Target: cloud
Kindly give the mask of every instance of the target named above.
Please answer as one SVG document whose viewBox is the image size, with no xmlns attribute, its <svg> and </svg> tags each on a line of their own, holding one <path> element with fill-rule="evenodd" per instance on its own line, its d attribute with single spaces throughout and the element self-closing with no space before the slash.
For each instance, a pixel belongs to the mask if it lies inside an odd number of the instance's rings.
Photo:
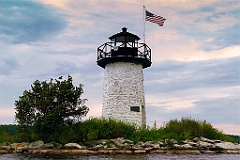
<svg viewBox="0 0 240 160">
<path fill-rule="evenodd" d="M 240 3 L 236 1 L 180 1 L 162 2 L 156 3 L 154 7 L 150 1 L 149 3 L 149 10 L 151 9 L 155 14 L 159 14 L 167 19 L 165 22 L 164 27 L 160 28 L 155 28 L 150 24 L 146 23 L 146 38 L 148 43 L 152 45 L 153 51 L 158 52 L 165 53 L 162 58 L 175 58 L 172 54 L 181 54 L 185 55 L 188 54 L 189 58 L 186 55 L 185 59 L 193 60 L 190 58 L 198 58 L 200 59 L 207 58 L 210 51 L 220 50 L 229 47 L 238 46 L 239 44 L 240 29 L 239 23 L 238 10 Z M 169 50 L 166 52 L 165 48 L 171 48 L 172 47 L 173 51 L 169 56 Z M 158 47 L 162 50 L 157 50 Z M 173 44 L 178 44 L 173 46 Z M 191 54 L 194 52 L 196 54 Z"/>
<path fill-rule="evenodd" d="M 218 129 L 219 131 L 223 131 L 223 133 L 230 134 L 230 135 L 234 134 L 235 135 L 239 135 L 240 131 L 240 125 L 236 124 L 228 123 L 216 123 L 218 124 L 214 124 L 214 127 Z"/>
<path fill-rule="evenodd" d="M 35 2 L 29 1 L 21 1 L 14 0 L 10 1 L 1 1 L 1 5 L 0 14 L 1 23 L 0 36 L 8 36 L 10 41 L 17 44 L 20 43 L 28 43 L 36 41 L 43 41 L 41 40 L 47 41 L 56 34 L 60 33 L 67 25 L 67 22 L 65 18 L 64 14 L 59 12 L 53 8 L 45 6 L 41 4 Z"/>
<path fill-rule="evenodd" d="M 178 61 L 166 61 L 160 62 L 153 64 L 152 68 L 144 71 L 145 77 L 145 81 L 147 90 L 146 91 L 150 93 L 166 93 L 180 91 L 186 91 L 190 89 L 196 90 L 200 88 L 206 88 L 210 89 L 211 88 L 228 87 L 235 86 L 239 85 L 239 76 L 240 72 L 239 67 L 239 57 L 235 57 L 237 58 L 221 59 L 217 60 L 199 61 L 184 62 Z"/>
<path fill-rule="evenodd" d="M 172 106 L 165 106 L 165 104 L 160 105 L 156 106 L 147 106 L 147 110 L 148 124 L 152 125 L 155 120 L 160 124 L 164 124 L 164 122 L 167 122 L 173 118 L 180 119 L 183 117 L 191 117 L 195 119 L 203 121 L 204 120 L 212 124 L 220 130 L 224 130 L 224 133 L 239 134 L 239 129 L 238 129 L 240 125 L 239 117 L 240 113 L 239 106 L 240 102 L 238 97 L 239 97 L 239 95 L 237 96 L 233 96 L 213 98 L 207 99 L 198 100 L 194 102 L 194 100 L 188 101 L 176 102 L 178 106 L 182 104 L 190 105 L 187 103 L 183 103 L 186 102 L 191 102 L 191 104 L 192 105 L 179 108 L 172 108 Z M 234 126 L 237 128 L 232 128 L 229 126 Z M 228 124 L 232 124 L 228 126 L 225 125 Z M 231 128 L 231 131 L 228 129 Z M 173 103 L 172 101 L 170 104 Z"/>
<path fill-rule="evenodd" d="M 239 114 L 240 116 L 239 107 L 240 102 L 239 99 L 239 87 L 240 83 L 239 78 L 240 73 L 239 66 L 239 57 L 233 58 L 186 62 L 182 61 L 175 61 L 171 60 L 165 61 L 155 62 L 151 68 L 144 70 L 145 84 L 144 82 L 146 98 L 147 117 L 148 117 L 147 123 L 151 125 L 156 119 L 159 125 L 174 118 L 191 117 L 201 120 L 206 120 L 213 124 L 231 123 L 239 126 Z"/>
<path fill-rule="evenodd" d="M 1 108 L 0 117 L 0 125 L 3 124 L 13 124 L 14 122 L 14 117 L 13 119 L 15 111 L 13 108 L 8 107 L 6 108 Z"/>
<path fill-rule="evenodd" d="M 5 58 L 7 59 L 4 59 L 4 61 L 0 61 L 0 75 L 9 75 L 15 70 L 18 68 L 18 64 L 16 59 L 9 58 Z"/>
<path fill-rule="evenodd" d="M 211 120 L 212 123 L 230 123 L 230 122 L 235 124 L 240 125 L 240 117 L 239 119 L 240 111 L 239 106 L 240 102 L 239 95 L 237 96 L 222 97 L 210 99 L 198 101 L 194 102 L 194 106 L 193 110 L 195 110 L 194 116 L 202 117 L 202 118 Z M 224 118 L 222 118 L 222 115 L 224 115 Z"/>
</svg>

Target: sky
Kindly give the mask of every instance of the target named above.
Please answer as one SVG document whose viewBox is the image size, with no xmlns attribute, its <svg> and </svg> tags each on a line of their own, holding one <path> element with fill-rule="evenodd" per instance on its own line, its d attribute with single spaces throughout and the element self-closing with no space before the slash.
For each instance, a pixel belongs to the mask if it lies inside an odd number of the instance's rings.
<svg viewBox="0 0 240 160">
<path fill-rule="evenodd" d="M 180 119 L 184 117 L 190 117 L 197 120 L 205 120 L 224 133 L 240 135 L 240 17 L 240 1 L 236 0 L 153 0 L 70 0 L 0 0 L 0 124 L 10 124 L 15 123 L 15 117 L 14 102 L 22 95 L 24 90 L 29 90 L 32 83 L 36 80 L 44 81 L 53 78 L 72 76 L 74 85 L 83 84 L 84 93 L 81 98 L 89 99 L 86 104 L 90 110 L 86 118 L 101 117 L 104 70 L 96 64 L 97 54 L 97 47 L 109 41 L 109 37 L 121 31 L 122 27 L 127 27 L 128 31 L 139 36 L 143 42 L 144 23 L 143 4 L 148 11 L 166 18 L 163 28 L 151 22 L 145 22 L 146 43 L 152 50 L 152 66 L 143 70 L 144 76 L 144 86 L 147 116 L 147 124 L 152 127 L 156 119 L 158 127 L 172 119 Z"/>
</svg>

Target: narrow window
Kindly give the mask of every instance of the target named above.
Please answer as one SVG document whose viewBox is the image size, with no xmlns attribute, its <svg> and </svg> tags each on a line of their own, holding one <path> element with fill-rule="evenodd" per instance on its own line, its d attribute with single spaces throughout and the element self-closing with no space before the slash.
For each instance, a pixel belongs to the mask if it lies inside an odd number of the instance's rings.
<svg viewBox="0 0 240 160">
<path fill-rule="evenodd" d="M 139 112 L 140 112 L 140 107 L 138 106 L 131 106 L 130 109 L 130 111 Z"/>
</svg>

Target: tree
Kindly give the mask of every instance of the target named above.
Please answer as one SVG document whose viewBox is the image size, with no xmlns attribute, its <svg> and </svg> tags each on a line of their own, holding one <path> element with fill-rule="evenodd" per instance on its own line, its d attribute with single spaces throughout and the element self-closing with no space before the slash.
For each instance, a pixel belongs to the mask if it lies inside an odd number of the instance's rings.
<svg viewBox="0 0 240 160">
<path fill-rule="evenodd" d="M 77 88 L 72 83 L 72 77 L 69 75 L 67 80 L 63 80 L 61 75 L 57 80 L 56 78 L 54 83 L 52 78 L 49 82 L 36 80 L 31 86 L 31 90 L 25 90 L 22 96 L 19 97 L 19 100 L 15 101 L 16 110 L 15 115 L 16 121 L 22 126 L 26 125 L 29 126 L 34 126 L 35 124 L 40 125 L 40 124 L 45 125 L 49 125 L 53 124 L 58 123 L 58 126 L 64 123 L 69 122 L 75 122 L 81 120 L 81 118 L 87 114 L 89 110 L 89 108 L 85 106 L 86 99 L 79 99 L 83 92 L 81 83 Z"/>
</svg>

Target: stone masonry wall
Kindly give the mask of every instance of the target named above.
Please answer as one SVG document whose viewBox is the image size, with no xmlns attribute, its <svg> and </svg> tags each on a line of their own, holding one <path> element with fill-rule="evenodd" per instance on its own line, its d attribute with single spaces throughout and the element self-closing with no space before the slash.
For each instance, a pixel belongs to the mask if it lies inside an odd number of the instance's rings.
<svg viewBox="0 0 240 160">
<path fill-rule="evenodd" d="M 102 116 L 106 118 L 112 118 L 132 123 L 134 123 L 139 126 L 144 124 L 146 124 L 146 117 L 145 102 L 144 95 L 143 78 L 142 65 L 128 62 L 117 62 L 111 63 L 105 66 L 104 80 L 103 93 L 103 101 Z M 130 111 L 130 106 L 139 106 L 141 112 Z"/>
</svg>

